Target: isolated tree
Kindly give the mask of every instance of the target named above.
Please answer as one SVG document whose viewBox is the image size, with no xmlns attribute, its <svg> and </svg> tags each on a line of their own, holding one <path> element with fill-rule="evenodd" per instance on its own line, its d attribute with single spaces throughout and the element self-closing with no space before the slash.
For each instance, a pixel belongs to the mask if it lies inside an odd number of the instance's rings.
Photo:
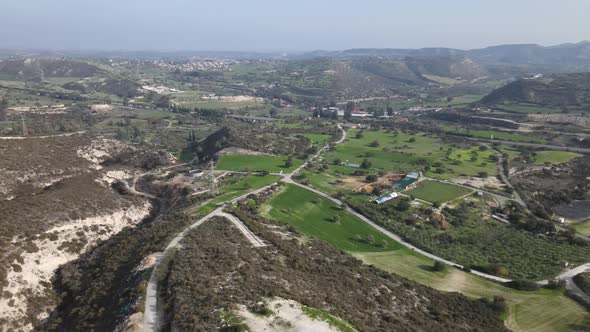
<svg viewBox="0 0 590 332">
<path fill-rule="evenodd" d="M 376 181 L 378 178 L 378 176 L 374 174 L 369 174 L 371 175 L 367 175 L 365 179 L 366 181 L 366 182 L 370 183 Z"/>
<path fill-rule="evenodd" d="M 278 112 L 276 108 L 272 108 L 269 112 L 271 118 L 275 118 L 277 116 Z"/>
<path fill-rule="evenodd" d="M 396 209 L 399 211 L 407 211 L 410 207 L 410 203 L 408 199 L 402 199 L 400 200 L 399 200 L 396 206 Z"/>
<path fill-rule="evenodd" d="M 380 143 L 376 140 L 372 141 L 369 145 L 371 147 L 379 147 Z"/>
<path fill-rule="evenodd" d="M 446 266 L 443 262 L 439 261 L 435 261 L 433 266 L 433 270 L 436 271 L 441 271 L 445 270 Z"/>
<path fill-rule="evenodd" d="M 360 167 L 364 169 L 367 169 L 371 167 L 372 165 L 372 164 L 368 159 L 364 159 L 361 164 Z"/>
<path fill-rule="evenodd" d="M 363 131 L 361 130 L 359 131 L 355 134 L 355 138 L 358 139 L 364 138 L 363 137 Z"/>
<path fill-rule="evenodd" d="M 292 167 L 293 165 L 293 158 L 290 156 L 289 156 L 285 163 L 285 167 L 288 168 Z"/>
<path fill-rule="evenodd" d="M 388 106 L 387 107 L 387 114 L 388 116 L 392 116 L 394 113 L 394 111 L 392 107 Z"/>
<path fill-rule="evenodd" d="M 342 160 L 338 158 L 336 158 L 333 160 L 333 164 L 336 165 L 340 165 L 342 164 Z"/>
</svg>

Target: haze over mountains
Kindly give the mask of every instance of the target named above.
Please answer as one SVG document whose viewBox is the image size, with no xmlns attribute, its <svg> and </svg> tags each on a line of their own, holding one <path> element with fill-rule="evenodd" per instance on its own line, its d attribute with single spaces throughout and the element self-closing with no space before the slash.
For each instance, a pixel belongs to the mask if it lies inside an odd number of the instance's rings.
<svg viewBox="0 0 590 332">
<path fill-rule="evenodd" d="M 394 48 L 357 48 L 335 51 L 318 50 L 309 52 L 259 52 L 227 50 L 223 51 L 194 50 L 172 51 L 134 50 L 72 50 L 65 49 L 61 50 L 37 49 L 0 49 L 0 57 L 16 55 L 79 56 L 132 56 L 136 58 L 149 58 L 166 56 L 175 57 L 196 56 L 221 58 L 226 57 L 248 59 L 279 58 L 291 59 L 296 58 L 331 57 L 352 57 L 369 56 L 392 57 L 442 57 L 465 56 L 482 63 L 491 64 L 500 63 L 518 65 L 532 64 L 537 65 L 586 65 L 590 63 L 590 41 L 586 40 L 575 43 L 567 43 L 551 46 L 544 46 L 536 44 L 508 44 L 491 46 L 483 48 L 466 50 L 442 47 L 428 47 L 416 49 Z"/>
<path fill-rule="evenodd" d="M 375 48 L 353 49 L 332 52 L 326 51 L 315 51 L 308 54 L 314 56 L 338 56 L 342 57 L 359 56 L 373 56 L 404 57 L 408 56 L 417 57 L 434 57 L 465 56 L 484 63 L 529 64 L 544 64 L 548 65 L 563 64 L 588 64 L 590 61 L 590 41 L 582 41 L 578 43 L 569 43 L 552 46 L 543 46 L 535 44 L 519 44 L 490 46 L 486 48 L 467 50 L 439 47 L 434 47 L 415 49 L 401 49 Z"/>
</svg>

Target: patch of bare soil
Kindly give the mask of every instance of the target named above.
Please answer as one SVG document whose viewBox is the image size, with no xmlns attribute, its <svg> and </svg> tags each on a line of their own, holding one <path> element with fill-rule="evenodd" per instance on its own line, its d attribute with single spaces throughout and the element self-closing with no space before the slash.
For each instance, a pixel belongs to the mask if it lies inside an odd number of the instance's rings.
<svg viewBox="0 0 590 332">
<path fill-rule="evenodd" d="M 336 332 L 341 331 L 337 328 L 332 326 L 327 322 L 322 320 L 312 318 L 305 313 L 301 304 L 297 303 L 296 301 L 279 298 L 264 300 L 264 305 L 271 312 L 267 315 L 262 315 L 254 313 L 242 304 L 238 306 L 237 314 L 244 319 L 244 323 L 254 332 L 270 331 L 285 332 L 307 331 L 322 332 Z"/>
<path fill-rule="evenodd" d="M 51 114 L 61 114 L 66 113 L 67 109 L 64 104 L 54 104 L 56 105 L 33 106 L 23 106 L 8 108 L 8 113 L 15 113 L 17 114 L 24 113 Z"/>
<path fill-rule="evenodd" d="M 107 104 L 92 104 L 94 105 L 90 105 L 90 109 L 94 112 L 103 113 L 107 113 L 113 110 L 113 108 L 111 105 Z"/>
<path fill-rule="evenodd" d="M 376 181 L 369 184 L 360 185 L 354 189 L 354 192 L 359 192 L 372 193 L 375 188 L 390 188 L 397 182 L 403 178 L 404 174 L 392 173 L 388 173 L 378 178 Z"/>
<path fill-rule="evenodd" d="M 232 102 L 263 102 L 265 98 L 250 96 L 243 95 L 240 95 L 236 96 L 202 96 L 201 98 L 202 100 L 211 101 Z"/>
<path fill-rule="evenodd" d="M 251 150 L 235 147 L 229 147 L 219 151 L 218 155 L 219 153 L 220 155 L 227 154 L 232 154 L 251 155 L 265 155 L 269 156 L 272 154 L 257 151 Z"/>
<path fill-rule="evenodd" d="M 505 188 L 505 186 L 500 180 L 495 177 L 479 178 L 481 177 L 468 177 L 464 176 L 462 177 L 458 177 L 450 180 L 453 182 L 458 184 L 465 185 L 477 188 L 491 190 L 501 190 Z"/>
<path fill-rule="evenodd" d="M 93 140 L 89 145 L 84 146 L 77 150 L 77 153 L 79 157 L 83 158 L 96 165 L 95 167 L 98 169 L 102 168 L 99 164 L 111 158 L 115 155 L 117 155 L 129 150 L 133 150 L 135 149 L 117 140 L 113 139 L 103 138 Z"/>
<path fill-rule="evenodd" d="M 277 297 L 293 300 L 300 304 L 325 311 L 334 316 L 342 318 L 361 331 L 505 331 L 503 324 L 487 306 L 481 302 L 469 300 L 460 294 L 445 294 L 369 266 L 327 244 L 314 240 L 304 243 L 294 240 L 287 240 L 273 229 L 266 226 L 268 222 L 243 208 L 233 211 L 255 234 L 263 239 L 269 246 L 262 248 L 253 248 L 230 223 L 222 219 L 212 219 L 190 233 L 183 242 L 183 250 L 179 251 L 171 263 L 167 286 L 169 312 L 167 328 L 180 331 L 216 330 L 223 325 L 222 310 L 231 311 L 246 307 L 250 311 L 257 312 L 257 303 L 265 299 Z"/>
</svg>

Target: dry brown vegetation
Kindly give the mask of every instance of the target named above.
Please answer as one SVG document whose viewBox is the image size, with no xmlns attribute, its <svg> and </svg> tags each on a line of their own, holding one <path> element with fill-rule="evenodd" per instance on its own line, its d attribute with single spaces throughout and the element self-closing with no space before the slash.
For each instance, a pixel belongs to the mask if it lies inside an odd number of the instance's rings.
<svg viewBox="0 0 590 332">
<path fill-rule="evenodd" d="M 26 328 L 44 316 L 47 309 L 52 307 L 52 292 L 50 282 L 53 272 L 61 264 L 66 263 L 127 226 L 133 226 L 149 213 L 149 204 L 145 199 L 129 195 L 122 195 L 109 186 L 110 182 L 119 180 L 108 176 L 126 177 L 142 168 L 149 168 L 169 162 L 167 155 L 129 146 L 110 139 L 98 138 L 87 135 L 74 135 L 69 137 L 35 138 L 16 140 L 0 140 L 0 151 L 3 157 L 0 161 L 0 229 L 0 290 L 5 290 L 0 297 L 1 325 Z"/>
<path fill-rule="evenodd" d="M 532 212 L 541 217 L 547 218 L 556 212 L 565 217 L 570 218 L 584 218 L 590 215 L 590 197 L 587 192 L 590 188 L 590 182 L 587 177 L 590 177 L 590 170 L 587 166 L 590 161 L 589 157 L 584 157 L 575 159 L 568 163 L 553 167 L 524 173 L 514 176 L 511 180 L 518 190 L 522 193 L 528 204 Z"/>
<path fill-rule="evenodd" d="M 349 322 L 361 331 L 420 331 L 431 330 L 454 331 L 500 331 L 506 330 L 494 311 L 481 302 L 469 300 L 460 294 L 443 294 L 426 287 L 366 265 L 331 246 L 315 240 L 303 243 L 296 239 L 287 240 L 279 234 L 275 223 L 271 229 L 268 222 L 245 209 L 234 211 L 249 228 L 268 243 L 268 247 L 255 249 L 244 239 L 242 234 L 224 219 L 213 219 L 193 231 L 184 241 L 184 247 L 171 262 L 167 290 L 169 297 L 169 329 L 184 331 L 194 330 L 215 331 L 221 326 L 220 309 L 231 310 L 237 304 L 242 304 L 250 307 L 258 301 L 275 296 L 294 300 L 305 305 L 324 310 Z M 280 232 L 291 232 L 284 227 Z"/>
</svg>

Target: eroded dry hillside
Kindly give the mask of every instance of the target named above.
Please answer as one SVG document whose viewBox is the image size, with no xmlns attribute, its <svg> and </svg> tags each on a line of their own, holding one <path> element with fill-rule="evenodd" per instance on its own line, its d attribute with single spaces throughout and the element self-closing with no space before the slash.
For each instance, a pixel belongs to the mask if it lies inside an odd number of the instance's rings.
<svg viewBox="0 0 590 332">
<path fill-rule="evenodd" d="M 130 195 L 122 195 L 111 187 L 112 183 L 128 180 L 141 172 L 134 164 L 150 154 L 109 138 L 95 137 L 87 135 L 73 135 L 68 137 L 34 138 L 16 140 L 0 139 L 0 150 L 2 154 L 0 161 L 0 227 L 4 230 L 0 236 L 0 287 L 2 291 L 0 299 L 0 325 L 17 329 L 29 330 L 48 315 L 55 305 L 51 281 L 55 270 L 126 227 L 134 226 L 148 216 L 153 204 L 148 200 Z M 125 159 L 126 163 L 122 164 L 120 159 Z"/>
</svg>

